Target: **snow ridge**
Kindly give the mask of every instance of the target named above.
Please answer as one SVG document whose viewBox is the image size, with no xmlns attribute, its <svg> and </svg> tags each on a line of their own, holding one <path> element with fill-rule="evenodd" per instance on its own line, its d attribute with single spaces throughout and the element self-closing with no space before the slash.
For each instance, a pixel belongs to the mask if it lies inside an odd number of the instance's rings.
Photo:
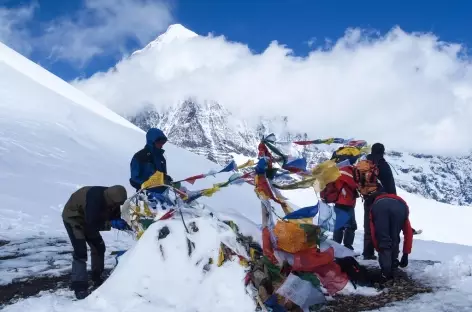
<svg viewBox="0 0 472 312">
<path fill-rule="evenodd" d="M 45 70 L 40 66 L 29 60 L 0 42 L 0 64 L 11 68 L 33 80 L 37 83 L 55 92 L 61 96 L 69 100 L 74 105 L 79 105 L 103 117 L 123 126 L 134 129 L 139 131 L 139 129 L 117 114 L 98 102 L 51 73 Z"/>
</svg>

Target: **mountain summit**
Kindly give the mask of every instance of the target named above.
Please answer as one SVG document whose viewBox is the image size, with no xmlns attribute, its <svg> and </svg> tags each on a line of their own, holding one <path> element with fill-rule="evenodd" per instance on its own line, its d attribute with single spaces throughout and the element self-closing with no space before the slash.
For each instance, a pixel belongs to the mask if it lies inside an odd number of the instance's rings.
<svg viewBox="0 0 472 312">
<path fill-rule="evenodd" d="M 150 49 L 155 48 L 159 49 L 162 44 L 166 44 L 171 42 L 175 40 L 186 40 L 199 36 L 196 33 L 186 28 L 180 24 L 171 24 L 163 34 L 159 35 L 156 39 L 152 41 L 142 49 L 134 52 L 133 55 L 138 54 Z"/>
</svg>

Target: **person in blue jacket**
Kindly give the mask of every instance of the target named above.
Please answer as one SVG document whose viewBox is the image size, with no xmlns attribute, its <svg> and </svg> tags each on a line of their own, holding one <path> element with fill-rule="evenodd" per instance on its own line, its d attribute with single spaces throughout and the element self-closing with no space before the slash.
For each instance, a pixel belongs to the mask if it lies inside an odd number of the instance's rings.
<svg viewBox="0 0 472 312">
<path fill-rule="evenodd" d="M 172 178 L 167 173 L 167 165 L 163 147 L 167 140 L 166 136 L 161 129 L 152 128 L 147 131 L 146 138 L 147 143 L 144 148 L 136 153 L 133 157 L 130 164 L 131 176 L 129 182 L 137 190 L 141 189 L 142 184 L 158 171 L 162 172 L 164 175 L 164 183 L 168 185 L 172 183 Z M 167 188 L 163 187 L 153 189 L 153 192 L 161 193 Z"/>
</svg>

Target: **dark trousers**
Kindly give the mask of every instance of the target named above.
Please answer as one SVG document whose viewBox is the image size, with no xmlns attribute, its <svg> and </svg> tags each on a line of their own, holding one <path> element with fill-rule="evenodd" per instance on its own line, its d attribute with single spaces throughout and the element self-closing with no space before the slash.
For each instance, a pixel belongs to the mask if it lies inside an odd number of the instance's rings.
<svg viewBox="0 0 472 312">
<path fill-rule="evenodd" d="M 375 236 L 378 244 L 379 254 L 379 263 L 382 273 L 387 277 L 393 277 L 393 270 L 398 260 L 399 253 L 400 235 L 407 217 L 407 208 L 403 205 L 374 205 L 372 209 L 372 214 L 375 231 Z"/>
<path fill-rule="evenodd" d="M 374 256 L 374 247 L 371 234 L 370 223 L 370 207 L 373 203 L 373 199 L 368 197 L 367 197 L 364 202 L 364 241 L 363 256 L 366 257 L 370 257 Z"/>
<path fill-rule="evenodd" d="M 345 247 L 349 248 L 349 249 L 353 250 L 353 244 L 355 236 L 355 232 L 357 229 L 357 225 L 355 217 L 355 208 L 351 208 L 347 210 L 350 216 L 349 220 L 344 226 L 339 229 L 334 231 L 333 234 L 333 240 L 340 244 L 343 243 Z"/>
<path fill-rule="evenodd" d="M 102 275 L 104 268 L 104 259 L 106 247 L 102 237 L 98 231 L 85 231 L 81 225 L 64 221 L 64 224 L 73 247 L 73 256 L 71 280 L 71 288 L 76 291 L 88 290 L 88 280 L 86 263 L 87 261 L 87 244 L 90 246 L 91 254 L 92 280 L 96 283 L 101 283 Z"/>
</svg>

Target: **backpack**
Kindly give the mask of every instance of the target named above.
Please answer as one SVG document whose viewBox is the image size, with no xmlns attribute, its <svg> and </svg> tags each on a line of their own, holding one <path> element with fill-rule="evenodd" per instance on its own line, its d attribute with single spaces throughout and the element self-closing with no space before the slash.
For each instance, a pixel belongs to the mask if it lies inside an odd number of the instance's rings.
<svg viewBox="0 0 472 312">
<path fill-rule="evenodd" d="M 340 266 L 342 272 L 346 273 L 349 279 L 352 283 L 355 288 L 357 288 L 357 285 L 362 286 L 371 286 L 371 280 L 370 275 L 366 268 L 359 264 L 355 258 L 348 256 L 350 257 L 339 258 L 335 258 L 335 262 Z"/>
<path fill-rule="evenodd" d="M 361 195 L 367 196 L 376 191 L 377 191 L 379 186 L 378 181 L 379 170 L 377 166 L 373 161 L 367 160 L 362 160 L 356 164 L 353 168 L 353 177 L 358 186 L 358 189 Z"/>
<path fill-rule="evenodd" d="M 348 159 L 351 165 L 355 163 L 360 156 L 360 151 L 358 148 L 354 147 L 347 146 L 345 147 L 341 147 L 333 153 L 331 160 L 333 160 L 338 164 Z"/>
<path fill-rule="evenodd" d="M 320 196 L 325 203 L 336 203 L 336 202 L 338 199 L 340 192 L 336 186 L 335 182 L 330 182 L 332 183 L 328 183 L 325 188 L 321 191 Z"/>
</svg>

